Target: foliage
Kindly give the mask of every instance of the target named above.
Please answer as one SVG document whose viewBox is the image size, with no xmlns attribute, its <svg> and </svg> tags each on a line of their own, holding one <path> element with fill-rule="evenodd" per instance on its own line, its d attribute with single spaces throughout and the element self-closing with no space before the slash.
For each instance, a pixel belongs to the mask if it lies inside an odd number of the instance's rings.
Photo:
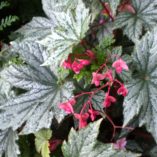
<svg viewBox="0 0 157 157">
<path fill-rule="evenodd" d="M 124 125 L 125 125 L 132 121 L 138 121 L 139 125 L 139 126 L 146 125 L 147 130 L 151 132 L 154 137 L 154 138 L 157 142 L 156 121 L 156 71 L 157 73 L 156 64 L 157 57 L 156 54 L 156 47 L 155 43 L 156 41 L 157 29 L 153 29 L 152 31 L 147 33 L 142 39 L 139 43 L 136 44 L 135 49 L 133 56 L 134 62 L 135 62 L 137 71 L 130 81 L 127 86 L 128 86 L 129 93 L 124 102 L 125 106 L 124 107 Z"/>
<path fill-rule="evenodd" d="M 4 17 L 6 18 L 2 18 L 0 22 L 1 22 L 0 25 L 0 31 L 3 31 L 3 29 L 9 26 L 11 26 L 11 24 L 18 20 L 18 17 L 17 16 L 10 15 L 8 16 Z M 10 4 L 6 1 L 2 1 L 0 4 L 0 10 L 4 8 L 9 6 Z"/>
<path fill-rule="evenodd" d="M 41 153 L 42 157 L 50 157 L 49 143 L 49 139 L 50 139 L 52 135 L 52 131 L 51 130 L 47 130 L 43 129 L 41 130 L 36 133 L 35 134 L 36 139 L 35 137 L 35 143 L 37 151 L 37 152 Z"/>
<path fill-rule="evenodd" d="M 132 40 L 136 42 L 136 40 L 137 40 L 141 37 L 142 33 L 142 29 L 144 28 L 146 32 L 146 30 L 151 30 L 156 24 L 156 17 L 157 13 L 156 8 L 157 1 L 155 0 L 151 0 L 143 1 L 142 3 L 138 0 L 131 0 L 133 8 L 134 8 L 135 12 L 136 13 L 128 12 L 120 13 L 117 17 L 115 23 L 115 28 L 123 28 L 124 30 L 124 34 L 125 34 Z"/>
<path fill-rule="evenodd" d="M 92 124 L 92 123 L 88 125 L 88 127 L 77 132 L 73 129 L 70 132 L 68 142 L 64 142 L 62 147 L 63 153 L 65 157 L 84 157 L 88 156 L 93 157 L 105 157 L 103 156 L 110 157 L 119 157 L 124 156 L 135 157 L 140 155 L 138 154 L 134 154 L 130 152 L 122 151 L 118 151 L 113 149 L 111 144 L 105 144 L 99 143 L 97 142 L 97 138 L 99 130 L 100 122 L 103 120 L 100 120 L 96 122 Z"/>
<path fill-rule="evenodd" d="M 38 156 L 47 157 L 83 157 L 87 156 L 94 157 L 119 157 L 123 156 L 132 157 L 148 155 L 156 156 L 157 128 L 156 121 L 157 107 L 156 109 L 157 91 L 156 87 L 157 47 L 157 40 L 156 13 L 157 1 L 155 0 L 115 0 L 63 0 L 42 0 L 42 6 L 45 13 L 45 17 L 33 17 L 32 20 L 24 25 L 15 32 L 19 34 L 15 40 L 10 42 L 10 45 L 0 44 L 0 138 L 0 157 L 26 157 L 30 156 L 34 157 Z M 12 16 L 9 16 L 1 20 L 1 30 L 17 19 Z M 4 1 L 0 3 L 0 10 L 10 5 Z M 130 147 L 130 136 L 133 144 Z M 147 144 L 143 144 L 148 137 Z M 137 129 L 141 129 L 139 135 Z M 140 150 L 136 147 L 140 145 Z"/>
</svg>

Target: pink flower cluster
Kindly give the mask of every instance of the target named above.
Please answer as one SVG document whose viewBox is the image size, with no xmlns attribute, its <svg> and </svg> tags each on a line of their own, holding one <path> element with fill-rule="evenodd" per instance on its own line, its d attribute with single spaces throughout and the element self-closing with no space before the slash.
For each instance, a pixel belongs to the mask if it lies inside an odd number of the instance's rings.
<svg viewBox="0 0 157 157">
<path fill-rule="evenodd" d="M 114 82 L 118 83 L 120 85 L 116 91 L 118 95 L 121 95 L 125 97 L 128 93 L 128 91 L 124 84 L 119 81 L 113 77 L 113 72 L 112 70 L 107 68 L 107 70 L 104 74 L 100 73 L 100 71 L 103 66 L 95 72 L 92 73 L 92 80 L 91 84 L 94 84 L 97 88 L 97 89 L 91 92 L 89 92 L 77 95 L 75 98 L 79 98 L 78 97 L 83 95 L 84 94 L 88 94 L 90 95 L 89 99 L 84 105 L 80 113 L 80 114 L 74 112 L 73 106 L 76 104 L 76 100 L 74 98 L 69 100 L 69 101 L 59 104 L 59 108 L 63 110 L 68 114 L 73 114 L 76 119 L 78 119 L 79 123 L 79 129 L 84 128 L 87 124 L 87 120 L 90 118 L 93 122 L 97 116 L 98 114 L 99 116 L 99 112 L 94 110 L 92 106 L 92 102 L 91 101 L 94 94 L 100 90 L 106 87 L 108 87 L 108 91 L 106 92 L 103 104 L 103 107 L 106 108 L 110 107 L 111 105 L 117 101 L 115 97 L 111 95 L 110 94 L 110 89 Z M 75 73 L 78 73 L 82 67 L 89 64 L 89 62 L 85 60 L 81 60 L 81 58 L 77 64 L 75 60 L 70 66 L 70 61 L 66 62 L 64 62 L 64 66 L 72 68 Z M 118 75 L 119 74 L 124 70 L 128 70 L 128 67 L 126 63 L 121 58 L 117 60 L 112 64 L 113 69 L 114 67 L 116 71 Z M 108 82 L 104 85 L 100 86 L 102 80 L 104 80 Z M 89 112 L 84 111 L 85 108 L 89 110 L 87 111 Z M 91 56 L 93 55 L 91 54 L 90 54 Z M 103 65 L 106 66 L 106 64 Z M 87 107 L 88 104 L 88 108 Z"/>
<path fill-rule="evenodd" d="M 86 66 L 91 64 L 91 61 L 95 59 L 95 55 L 91 50 L 87 50 L 85 54 L 84 55 L 84 56 L 89 58 L 89 60 L 87 59 L 81 59 L 75 58 L 73 62 L 72 61 L 71 57 L 69 56 L 71 55 L 69 55 L 67 60 L 64 61 L 62 65 L 65 69 L 69 69 L 72 70 L 77 74 L 79 74 L 82 69 Z"/>
<path fill-rule="evenodd" d="M 59 108 L 64 110 L 67 114 L 74 114 L 75 118 L 79 120 L 79 129 L 84 128 L 87 124 L 87 119 L 90 117 L 93 122 L 98 114 L 99 116 L 99 112 L 96 111 L 91 108 L 88 110 L 88 113 L 83 113 L 77 114 L 79 113 L 74 113 L 73 106 L 74 104 L 75 106 L 76 101 L 73 99 L 70 100 L 64 103 L 59 104 Z"/>
<path fill-rule="evenodd" d="M 103 79 L 107 79 L 109 81 L 109 85 L 114 82 L 114 79 L 112 74 L 112 70 L 108 70 L 106 73 L 102 74 L 97 72 L 93 72 L 92 75 L 93 76 L 92 81 L 91 83 L 95 85 L 95 86 L 99 86 L 100 85 L 100 81 L 105 80 Z M 119 59 L 112 64 L 112 67 L 115 68 L 116 72 L 119 74 L 121 73 L 123 69 L 126 70 L 128 70 L 128 67 L 126 63 L 121 58 Z M 107 108 L 111 106 L 111 104 L 116 102 L 116 98 L 112 97 L 114 96 L 109 95 L 110 89 L 110 87 L 107 93 L 106 93 L 104 102 L 103 104 L 105 108 Z M 121 95 L 125 97 L 128 93 L 128 91 L 124 85 L 125 84 L 123 84 L 118 81 L 118 82 L 120 85 L 120 87 L 117 92 L 119 96 L 120 95 Z"/>
</svg>

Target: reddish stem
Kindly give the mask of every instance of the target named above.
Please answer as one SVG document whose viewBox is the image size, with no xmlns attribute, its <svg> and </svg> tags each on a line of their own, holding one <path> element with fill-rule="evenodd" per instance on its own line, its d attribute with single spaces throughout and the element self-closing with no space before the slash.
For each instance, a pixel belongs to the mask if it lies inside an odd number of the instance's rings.
<svg viewBox="0 0 157 157">
<path fill-rule="evenodd" d="M 106 61 L 104 64 L 102 64 L 96 72 L 97 73 L 105 67 L 108 67 L 106 65 Z"/>
<path fill-rule="evenodd" d="M 113 22 L 114 20 L 114 19 L 110 13 L 110 12 L 104 3 L 100 0 L 99 1 L 107 13 L 111 19 Z"/>
<path fill-rule="evenodd" d="M 116 131 L 116 129 L 122 129 L 133 130 L 135 129 L 131 127 L 127 127 L 119 126 L 115 125 L 111 118 L 108 116 L 106 112 L 101 112 L 99 111 L 102 116 L 103 116 L 104 113 L 105 116 L 111 124 L 113 128 L 113 131 L 111 141 L 112 141 L 115 135 Z"/>
</svg>

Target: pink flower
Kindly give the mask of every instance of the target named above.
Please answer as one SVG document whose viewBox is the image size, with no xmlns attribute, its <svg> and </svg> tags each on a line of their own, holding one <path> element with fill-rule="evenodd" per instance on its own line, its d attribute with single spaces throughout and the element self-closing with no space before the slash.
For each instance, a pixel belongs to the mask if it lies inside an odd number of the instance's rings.
<svg viewBox="0 0 157 157">
<path fill-rule="evenodd" d="M 71 65 L 72 67 L 72 62 L 70 56 L 68 56 L 68 59 L 63 62 L 62 66 L 66 69 L 72 69 Z"/>
<path fill-rule="evenodd" d="M 75 114 L 77 113 L 74 114 L 75 118 L 79 120 L 79 129 L 83 128 L 87 126 L 87 119 L 89 118 L 89 114 L 88 113 L 82 114 Z"/>
<path fill-rule="evenodd" d="M 52 139 L 54 140 L 50 140 L 49 143 L 49 148 L 51 152 L 53 152 L 57 149 L 58 145 L 60 145 L 62 142 L 62 140 L 58 139 Z"/>
<path fill-rule="evenodd" d="M 73 106 L 76 102 L 75 99 L 72 99 L 67 102 L 59 104 L 59 108 L 62 109 L 68 114 L 74 113 Z"/>
<path fill-rule="evenodd" d="M 116 71 L 118 74 L 122 72 L 123 68 L 124 70 L 128 70 L 128 66 L 127 66 L 126 62 L 121 59 L 119 59 L 113 63 L 112 66 L 113 67 L 117 70 Z"/>
<path fill-rule="evenodd" d="M 72 65 L 72 70 L 77 74 L 79 74 L 82 68 L 83 70 L 84 66 L 84 65 L 79 63 L 78 61 L 74 61 Z"/>
<path fill-rule="evenodd" d="M 104 74 L 104 77 L 108 79 L 109 81 L 113 82 L 113 79 L 112 72 L 113 71 L 109 70 Z"/>
<path fill-rule="evenodd" d="M 90 61 L 88 60 L 82 59 L 78 59 L 80 65 L 81 64 L 85 66 L 90 64 Z"/>
<path fill-rule="evenodd" d="M 92 73 L 93 78 L 91 83 L 94 84 L 96 85 L 94 86 L 99 86 L 100 84 L 100 80 L 102 80 L 106 77 L 105 76 L 104 74 L 99 74 L 95 72 Z"/>
<path fill-rule="evenodd" d="M 105 108 L 107 108 L 111 106 L 111 104 L 116 102 L 116 100 L 113 96 L 109 96 L 108 92 L 105 97 L 104 103 L 103 103 Z"/>
<path fill-rule="evenodd" d="M 124 85 L 120 85 L 122 86 L 118 89 L 117 93 L 120 95 L 123 95 L 124 97 L 128 94 L 128 90 L 127 89 Z"/>
<path fill-rule="evenodd" d="M 127 12 L 135 14 L 136 11 L 135 10 L 131 4 L 129 3 L 125 3 L 121 5 L 120 6 L 118 9 L 118 11 L 123 12 Z"/>
<path fill-rule="evenodd" d="M 114 149 L 122 150 L 126 148 L 125 147 L 127 143 L 126 138 L 124 138 L 117 140 L 116 143 L 113 143 Z"/>
<path fill-rule="evenodd" d="M 99 112 L 92 109 L 89 109 L 88 112 L 90 113 L 90 117 L 93 122 L 98 114 L 99 116 Z"/>
<path fill-rule="evenodd" d="M 94 60 L 96 58 L 94 52 L 90 50 L 86 50 L 86 55 L 92 60 Z"/>
</svg>

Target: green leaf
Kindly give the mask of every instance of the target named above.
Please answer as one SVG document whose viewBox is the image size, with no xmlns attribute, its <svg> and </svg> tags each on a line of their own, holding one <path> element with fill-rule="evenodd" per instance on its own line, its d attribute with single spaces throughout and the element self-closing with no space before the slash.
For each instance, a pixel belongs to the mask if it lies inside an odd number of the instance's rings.
<svg viewBox="0 0 157 157">
<path fill-rule="evenodd" d="M 16 142 L 17 139 L 18 141 L 18 137 L 16 133 L 17 132 L 15 132 L 11 129 L 5 129 L 7 130 L 0 131 L 0 157 L 2 157 L 3 153 L 5 153 L 5 157 L 18 157 L 18 154 L 20 154 L 18 146 Z"/>
<path fill-rule="evenodd" d="M 119 14 L 116 19 L 115 22 L 115 28 L 121 28 L 124 30 L 124 34 L 128 36 L 129 38 L 135 42 L 139 39 L 142 34 L 143 27 L 146 30 L 150 30 L 156 25 L 157 17 L 157 10 L 155 7 L 157 4 L 157 0 L 143 0 L 141 3 L 141 0 L 132 0 L 132 5 L 135 10 L 135 13 L 124 12 Z"/>
<path fill-rule="evenodd" d="M 9 26 L 12 26 L 10 25 L 19 19 L 17 16 L 15 16 L 10 15 L 6 17 L 1 19 L 0 27 L 0 31 L 1 31 L 5 28 Z"/>
<path fill-rule="evenodd" d="M 56 117 L 59 122 L 64 118 L 65 114 L 63 111 L 58 108 L 58 104 L 65 101 L 70 98 L 73 94 L 73 83 L 65 80 L 66 82 L 58 85 L 58 79 L 49 68 L 40 66 L 44 59 L 45 55 L 43 47 L 42 47 L 36 43 L 31 42 L 27 42 L 17 43 L 13 42 L 12 45 L 18 52 L 21 56 L 23 60 L 28 64 L 26 65 L 13 65 L 5 69 L 2 74 L 5 79 L 10 82 L 13 86 L 27 90 L 27 92 L 12 99 L 11 99 L 0 107 L 4 111 L 0 115 L 0 128 L 5 129 L 9 127 L 13 127 L 13 130 L 19 128 L 22 124 L 26 122 L 23 128 L 22 132 L 26 134 L 35 132 L 43 128 L 49 128 L 52 118 Z"/>
<path fill-rule="evenodd" d="M 148 32 L 136 45 L 135 47 L 135 51 L 133 55 L 133 59 L 136 66 L 136 73 L 128 83 L 127 86 L 129 93 L 127 97 L 125 98 L 124 103 L 124 125 L 128 125 L 132 123 L 138 122 L 139 126 L 141 126 L 145 125 L 147 130 L 152 133 L 152 134 L 157 142 L 157 139 L 157 105 L 156 107 L 157 101 L 157 48 L 156 44 L 157 38 L 157 28 L 154 28 L 152 32 Z"/>
<path fill-rule="evenodd" d="M 50 139 L 52 135 L 52 131 L 49 129 L 43 129 L 41 130 L 36 133 L 35 134 L 35 138 L 36 136 L 35 140 L 35 144 L 37 152 L 41 153 L 42 157 L 50 157 L 49 143 L 49 139 Z"/>
<path fill-rule="evenodd" d="M 7 7 L 11 5 L 6 1 L 2 1 L 0 4 L 0 10 L 4 8 L 5 7 Z"/>
<path fill-rule="evenodd" d="M 140 154 L 133 153 L 123 150 L 120 151 L 113 149 L 112 144 L 104 144 L 97 141 L 97 137 L 99 132 L 100 122 L 101 124 L 102 119 L 99 120 L 93 123 L 90 123 L 86 128 L 82 129 L 77 132 L 73 129 L 71 129 L 68 140 L 68 142 L 64 141 L 62 147 L 62 149 L 64 157 L 139 157 Z"/>
<path fill-rule="evenodd" d="M 61 62 L 67 58 L 68 54 L 72 52 L 73 47 L 77 45 L 85 36 L 85 34 L 87 31 L 88 30 L 91 19 L 90 15 L 89 14 L 89 9 L 87 9 L 82 1 L 83 0 L 79 0 L 79 1 L 76 7 L 73 11 L 71 10 L 67 10 L 67 12 L 55 13 L 53 13 L 56 19 L 57 23 L 55 26 L 57 26 L 53 29 L 52 30 L 51 35 L 48 36 L 44 39 L 39 42 L 41 44 L 45 46 L 50 54 L 50 55 L 43 65 L 50 65 L 57 66 L 61 64 Z"/>
</svg>

